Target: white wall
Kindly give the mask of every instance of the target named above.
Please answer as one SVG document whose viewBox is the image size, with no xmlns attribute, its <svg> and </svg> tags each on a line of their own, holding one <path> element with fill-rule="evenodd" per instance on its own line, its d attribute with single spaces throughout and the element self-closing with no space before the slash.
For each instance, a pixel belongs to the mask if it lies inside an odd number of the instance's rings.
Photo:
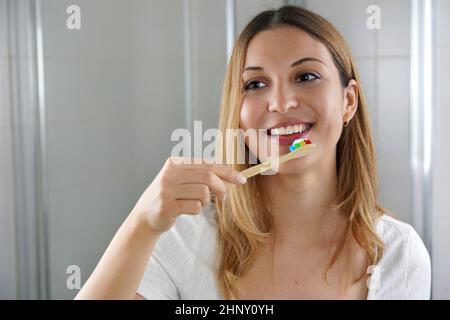
<svg viewBox="0 0 450 320">
<path fill-rule="evenodd" d="M 227 60 L 226 51 L 226 30 L 225 1 L 221 0 L 191 0 L 192 40 L 192 59 L 193 111 L 193 120 L 203 120 L 203 130 L 210 128 L 217 128 L 218 122 L 223 81 L 225 76 Z"/>
<path fill-rule="evenodd" d="M 131 40 L 131 26 L 129 1 L 114 0 L 76 1 L 81 9 L 81 30 L 70 30 L 66 28 L 66 9 L 74 1 L 44 0 L 43 8 L 46 97 L 49 195 L 49 242 L 51 298 L 72 298 L 76 292 L 66 289 L 66 270 L 69 265 L 80 265 L 82 284 L 87 279 L 112 237 L 114 232 L 129 211 L 135 196 L 131 187 L 133 167 L 133 128 Z"/>
<path fill-rule="evenodd" d="M 169 140 L 174 129 L 186 127 L 185 118 L 184 8 L 182 0 L 171 1 L 161 0 L 118 0 L 76 1 L 81 9 L 81 31 L 71 31 L 65 28 L 66 8 L 72 1 L 44 0 L 44 31 L 48 131 L 50 219 L 51 298 L 71 298 L 77 293 L 66 288 L 66 267 L 72 264 L 80 265 L 82 273 L 82 284 L 86 281 L 119 226 L 140 196 L 159 171 L 175 143 Z M 192 73 L 189 78 L 192 82 L 192 120 L 204 120 L 204 129 L 217 126 L 217 122 L 223 77 L 225 73 L 226 55 L 224 2 L 219 0 L 212 1 L 196 0 L 190 6 L 192 36 Z"/>
<path fill-rule="evenodd" d="M 183 17 L 183 7 L 181 1 L 151 1 L 140 0 L 136 1 L 126 1 L 131 10 L 129 18 L 132 25 L 128 35 L 131 40 L 131 99 L 128 109 L 132 117 L 131 129 L 132 130 L 133 182 L 130 186 L 133 192 L 133 199 L 137 200 L 140 195 L 158 172 L 171 150 L 170 135 L 173 129 L 185 126 L 184 119 L 184 88 Z"/>
<path fill-rule="evenodd" d="M 239 0 L 236 0 L 236 23 L 237 33 L 240 33 L 245 26 L 251 19 L 262 11 L 272 9 L 276 9 L 285 4 L 286 1 L 280 0 L 247 0 L 243 1 Z"/>
<path fill-rule="evenodd" d="M 12 58 L 8 42 L 9 26 L 7 17 L 8 7 L 6 1 L 0 1 L 0 103 L 0 255 L 1 259 L 0 264 L 0 299 L 15 299 L 17 294 L 16 289 L 16 269 L 14 221 L 14 196 L 12 187 L 13 185 L 13 144 L 13 128 L 11 124 L 12 115 L 10 89 L 10 74 L 9 69 Z"/>
<path fill-rule="evenodd" d="M 450 242 L 450 211 L 449 206 L 450 184 L 450 130 L 448 124 L 450 120 L 450 91 L 447 86 L 450 81 L 450 0 L 438 0 L 436 3 L 436 25 L 437 31 L 435 40 L 436 78 L 435 76 L 436 92 L 436 97 L 433 138 L 434 143 L 433 166 L 433 227 L 432 238 L 433 260 L 433 297 L 436 299 L 450 299 L 450 250 L 449 246 Z"/>
</svg>

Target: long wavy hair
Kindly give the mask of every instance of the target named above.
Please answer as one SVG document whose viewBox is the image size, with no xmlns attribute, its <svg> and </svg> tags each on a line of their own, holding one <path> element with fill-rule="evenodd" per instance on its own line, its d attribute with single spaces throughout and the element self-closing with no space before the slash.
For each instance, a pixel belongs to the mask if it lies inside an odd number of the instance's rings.
<svg viewBox="0 0 450 320">
<path fill-rule="evenodd" d="M 313 38 L 327 46 L 339 73 L 341 83 L 344 88 L 352 78 L 357 82 L 358 104 L 357 110 L 349 126 L 344 128 L 337 144 L 336 160 L 337 168 L 337 201 L 333 206 L 345 215 L 347 223 L 344 235 L 340 240 L 329 262 L 324 275 L 326 281 L 328 272 L 342 253 L 351 235 L 367 253 L 367 266 L 377 264 L 383 253 L 383 243 L 376 233 L 374 225 L 376 219 L 385 211 L 378 202 L 376 163 L 375 151 L 365 98 L 362 90 L 360 78 L 350 49 L 341 35 L 326 19 L 306 9 L 295 6 L 284 6 L 276 10 L 269 10 L 262 12 L 252 19 L 241 33 L 236 42 L 227 69 L 224 82 L 219 123 L 219 128 L 225 136 L 226 129 L 239 129 L 243 82 L 242 75 L 247 48 L 253 37 L 259 32 L 281 26 L 293 26 L 306 32 Z M 217 211 L 219 255 L 217 277 L 219 289 L 225 299 L 237 299 L 238 281 L 250 268 L 255 260 L 258 250 L 273 230 L 273 220 L 270 210 L 270 200 L 264 191 L 259 175 L 240 186 L 230 185 L 227 199 L 223 201 L 216 200 L 215 206 Z M 228 163 L 236 170 L 241 171 L 250 165 L 238 163 L 226 155 L 225 144 L 221 144 L 221 155 L 223 163 Z M 365 268 L 356 279 L 362 279 L 366 272 Z M 235 150 L 239 150 L 237 141 L 232 141 Z M 250 151 L 245 147 L 246 156 Z"/>
</svg>

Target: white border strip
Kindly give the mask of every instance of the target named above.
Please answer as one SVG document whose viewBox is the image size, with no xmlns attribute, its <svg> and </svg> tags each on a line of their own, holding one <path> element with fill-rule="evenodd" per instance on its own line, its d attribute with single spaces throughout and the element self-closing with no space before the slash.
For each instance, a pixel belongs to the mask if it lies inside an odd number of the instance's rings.
<svg viewBox="0 0 450 320">
<path fill-rule="evenodd" d="M 227 60 L 229 63 L 231 56 L 234 45 L 236 34 L 236 5 L 235 0 L 226 0 L 226 30 L 227 52 Z"/>
<path fill-rule="evenodd" d="M 47 137 L 45 86 L 44 46 L 43 41 L 43 29 L 42 4 L 42 0 L 36 0 L 35 5 L 35 15 L 36 59 L 37 97 L 39 129 L 39 133 L 40 179 L 40 187 L 41 205 L 37 221 L 38 225 L 37 224 L 39 247 L 40 277 L 41 299 L 50 299 L 50 272 L 49 265 L 50 261 L 49 256 L 49 232 L 48 234 L 49 217 L 48 173 L 47 144 Z"/>
<path fill-rule="evenodd" d="M 433 27 L 432 17 L 433 13 L 432 0 L 413 0 L 411 10 L 411 158 L 413 177 L 413 222 L 416 229 L 422 237 L 429 252 L 432 253 L 432 194 L 431 190 L 432 184 L 432 171 L 433 99 Z"/>
<path fill-rule="evenodd" d="M 193 99 L 192 71 L 192 45 L 191 47 L 192 39 L 192 32 L 191 9 L 191 0 L 183 0 L 184 36 L 184 77 L 185 93 L 184 91 L 185 99 L 185 125 L 189 132 L 192 132 L 192 121 Z"/>
</svg>

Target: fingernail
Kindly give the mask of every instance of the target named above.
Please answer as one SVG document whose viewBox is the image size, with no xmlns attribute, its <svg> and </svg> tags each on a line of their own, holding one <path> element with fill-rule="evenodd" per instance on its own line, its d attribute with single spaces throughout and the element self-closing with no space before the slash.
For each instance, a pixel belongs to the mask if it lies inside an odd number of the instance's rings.
<svg viewBox="0 0 450 320">
<path fill-rule="evenodd" d="M 240 184 L 245 184 L 247 180 L 242 174 L 238 172 L 237 175 L 237 180 L 238 180 Z"/>
</svg>

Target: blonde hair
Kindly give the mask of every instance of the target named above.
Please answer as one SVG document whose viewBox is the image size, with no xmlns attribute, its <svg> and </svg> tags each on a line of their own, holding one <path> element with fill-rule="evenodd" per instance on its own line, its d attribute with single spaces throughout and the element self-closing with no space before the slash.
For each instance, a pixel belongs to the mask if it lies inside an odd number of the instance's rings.
<svg viewBox="0 0 450 320">
<path fill-rule="evenodd" d="M 376 233 L 373 222 L 385 211 L 377 201 L 377 181 L 375 152 L 366 103 L 360 84 L 360 78 L 349 47 L 336 29 L 324 18 L 303 8 L 295 6 L 284 6 L 276 10 L 267 10 L 257 15 L 244 29 L 237 40 L 225 76 L 219 123 L 219 128 L 224 134 L 227 128 L 238 129 L 240 121 L 240 110 L 242 98 L 242 74 L 246 52 L 251 39 L 259 32 L 279 26 L 294 26 L 304 31 L 327 47 L 338 70 L 341 83 L 345 87 L 352 78 L 356 81 L 358 88 L 358 108 L 349 126 L 344 128 L 337 145 L 337 154 L 336 159 L 338 183 L 337 187 L 338 193 L 335 209 L 339 209 L 348 219 L 345 234 L 340 241 L 327 267 L 327 271 L 331 268 L 342 252 L 351 235 L 367 253 L 368 265 L 377 263 L 383 254 L 383 243 Z M 270 200 L 264 190 L 258 175 L 241 186 L 230 185 L 226 201 L 216 201 L 219 249 L 219 262 L 217 279 L 220 290 L 225 299 L 237 299 L 237 282 L 252 266 L 259 248 L 269 236 L 273 226 L 273 220 L 270 211 Z M 231 166 L 236 170 L 240 171 L 250 166 L 232 161 Z M 230 162 L 223 149 L 222 157 L 224 162 Z M 366 270 L 364 269 L 359 279 L 363 277 Z M 232 143 L 237 151 L 237 142 Z"/>
</svg>

